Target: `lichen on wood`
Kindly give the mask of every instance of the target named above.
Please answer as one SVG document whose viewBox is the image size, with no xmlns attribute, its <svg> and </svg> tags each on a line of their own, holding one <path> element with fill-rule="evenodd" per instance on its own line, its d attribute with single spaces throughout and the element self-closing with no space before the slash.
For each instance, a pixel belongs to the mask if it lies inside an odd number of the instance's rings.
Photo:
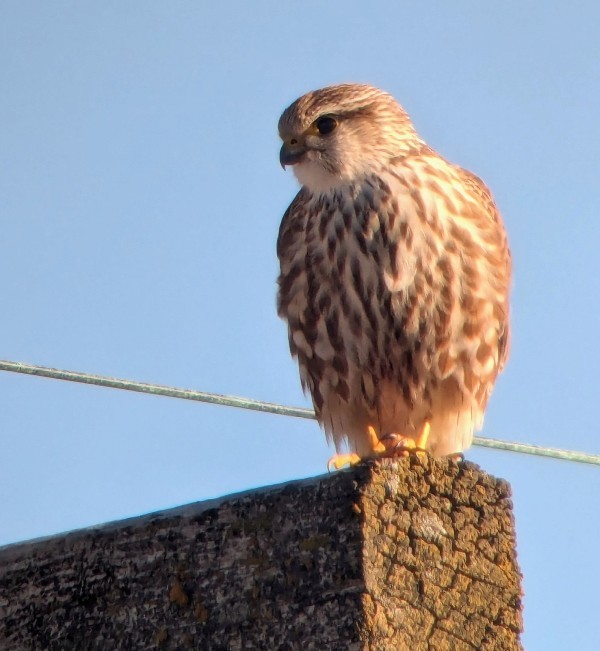
<svg viewBox="0 0 600 651">
<path fill-rule="evenodd" d="M 369 468 L 369 478 L 362 485 L 360 505 L 364 518 L 362 527 L 365 591 L 363 597 L 364 616 L 361 631 L 365 651 L 382 651 L 396 649 L 448 651 L 455 650 L 515 651 L 520 649 L 519 635 L 522 628 L 520 574 L 516 563 L 514 526 L 509 484 L 482 473 L 474 464 L 413 458 L 384 465 L 375 464 Z"/>
<path fill-rule="evenodd" d="M 253 491 L 133 519 L 0 549 L 0 648 L 4 651 L 38 650 L 51 651 L 122 649 L 209 649 L 228 651 L 247 649 L 385 651 L 393 649 L 448 651 L 518 651 L 521 626 L 520 577 L 515 557 L 515 537 L 508 483 L 485 474 L 473 464 L 411 457 L 384 463 L 362 464 L 347 471 Z"/>
</svg>

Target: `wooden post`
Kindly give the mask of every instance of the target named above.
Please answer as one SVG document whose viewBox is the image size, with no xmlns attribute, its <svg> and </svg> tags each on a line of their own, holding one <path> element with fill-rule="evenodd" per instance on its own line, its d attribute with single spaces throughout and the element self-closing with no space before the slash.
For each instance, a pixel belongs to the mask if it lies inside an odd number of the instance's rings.
<svg viewBox="0 0 600 651">
<path fill-rule="evenodd" d="M 522 627 L 520 577 L 515 555 L 515 536 L 509 485 L 484 473 L 473 463 L 411 458 L 385 463 L 364 464 L 347 471 L 253 491 L 98 527 L 0 549 L 0 648 L 6 651 L 30 649 L 49 651 L 124 649 L 308 650 L 512 651 L 522 649 L 519 638 Z"/>
</svg>

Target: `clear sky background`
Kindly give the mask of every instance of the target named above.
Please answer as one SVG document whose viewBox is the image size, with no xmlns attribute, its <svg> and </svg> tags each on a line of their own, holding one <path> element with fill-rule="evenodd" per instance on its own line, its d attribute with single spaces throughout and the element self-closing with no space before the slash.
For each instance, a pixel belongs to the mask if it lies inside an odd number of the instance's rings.
<svg viewBox="0 0 600 651">
<path fill-rule="evenodd" d="M 0 7 L 0 285 L 1 291 L 0 358 L 305 406 L 284 326 L 275 315 L 276 238 L 281 215 L 297 190 L 293 175 L 279 168 L 276 123 L 283 108 L 305 91 L 340 81 L 370 82 L 389 91 L 405 105 L 421 135 L 444 156 L 476 172 L 490 184 L 505 218 L 515 261 L 512 356 L 491 400 L 482 435 L 599 453 L 600 278 L 599 274 L 600 214 L 600 5 L 596 2 L 353 2 L 119 2 L 4 2 Z M 330 453 L 316 423 L 0 372 L 0 545 L 323 472 Z M 525 596 L 526 649 L 599 649 L 598 609 L 600 512 L 600 468 L 473 448 L 466 457 L 512 483 Z"/>
</svg>

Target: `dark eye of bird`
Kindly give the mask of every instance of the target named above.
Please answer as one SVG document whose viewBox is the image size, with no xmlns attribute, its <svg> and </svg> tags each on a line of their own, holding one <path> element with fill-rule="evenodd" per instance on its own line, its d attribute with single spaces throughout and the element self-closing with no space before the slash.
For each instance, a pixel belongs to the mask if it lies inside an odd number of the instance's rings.
<svg viewBox="0 0 600 651">
<path fill-rule="evenodd" d="M 323 116 L 316 120 L 315 125 L 320 135 L 326 135 L 330 133 L 335 129 L 337 125 L 337 121 L 333 117 L 329 116 Z"/>
</svg>

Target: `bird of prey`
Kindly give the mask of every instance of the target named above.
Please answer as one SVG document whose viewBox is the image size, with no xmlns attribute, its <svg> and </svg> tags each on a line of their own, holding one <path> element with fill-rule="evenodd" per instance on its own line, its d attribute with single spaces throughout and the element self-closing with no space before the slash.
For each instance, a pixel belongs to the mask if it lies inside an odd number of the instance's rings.
<svg viewBox="0 0 600 651">
<path fill-rule="evenodd" d="M 291 166 L 302 187 L 283 216 L 277 244 L 280 269 L 278 284 L 278 314 L 287 321 L 291 354 L 298 359 L 303 389 L 310 392 L 318 420 L 338 453 L 330 462 L 337 468 L 365 457 L 394 456 L 418 448 L 437 456 L 459 454 L 471 445 L 474 429 L 480 429 L 488 399 L 509 351 L 509 297 L 511 258 L 504 226 L 489 189 L 478 177 L 441 157 L 418 136 L 407 113 L 390 94 L 368 85 L 341 84 L 305 93 L 285 110 L 279 121 L 281 166 Z M 340 454 L 346 443 L 351 452 Z"/>
</svg>

